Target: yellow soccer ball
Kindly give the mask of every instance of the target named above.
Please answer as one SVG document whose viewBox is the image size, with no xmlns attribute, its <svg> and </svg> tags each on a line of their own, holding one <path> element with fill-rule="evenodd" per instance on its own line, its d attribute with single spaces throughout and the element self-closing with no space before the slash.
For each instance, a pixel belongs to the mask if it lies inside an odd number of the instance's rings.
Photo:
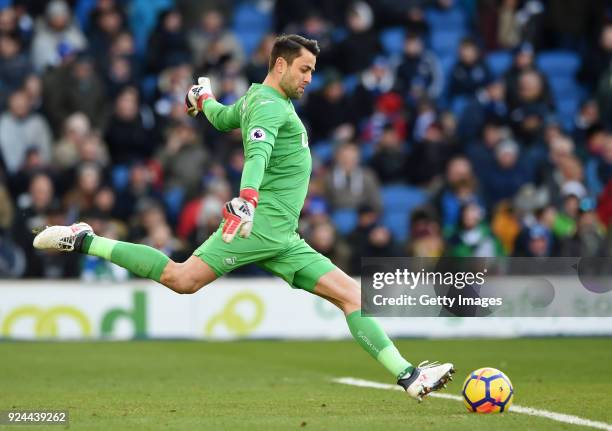
<svg viewBox="0 0 612 431">
<path fill-rule="evenodd" d="M 494 368 L 485 367 L 473 371 L 466 379 L 463 385 L 462 393 L 465 406 L 470 412 L 485 413 L 501 413 L 508 410 L 513 400 L 514 392 L 513 387 L 508 377 L 502 372 Z"/>
</svg>

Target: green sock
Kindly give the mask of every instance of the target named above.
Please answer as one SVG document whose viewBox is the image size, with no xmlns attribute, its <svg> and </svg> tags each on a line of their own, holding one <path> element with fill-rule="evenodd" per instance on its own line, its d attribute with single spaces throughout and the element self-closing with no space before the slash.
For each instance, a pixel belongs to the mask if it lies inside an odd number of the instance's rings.
<svg viewBox="0 0 612 431">
<path fill-rule="evenodd" d="M 346 318 L 351 333 L 360 346 L 365 350 L 398 379 L 410 374 L 414 370 L 414 366 L 403 358 L 392 342 L 388 337 L 378 322 L 374 318 L 361 316 L 361 309 L 348 314 Z"/>
<path fill-rule="evenodd" d="M 97 256 L 110 261 L 130 271 L 140 277 L 147 278 L 159 282 L 163 271 L 169 261 L 168 257 L 158 250 L 148 246 L 118 241 L 90 234 L 87 234 L 83 240 L 82 247 L 82 252 L 89 255 Z"/>
</svg>

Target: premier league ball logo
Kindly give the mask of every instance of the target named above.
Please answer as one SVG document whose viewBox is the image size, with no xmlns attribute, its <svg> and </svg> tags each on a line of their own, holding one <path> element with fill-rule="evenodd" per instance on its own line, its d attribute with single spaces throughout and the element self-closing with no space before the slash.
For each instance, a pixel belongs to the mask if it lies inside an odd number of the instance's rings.
<svg viewBox="0 0 612 431">
<path fill-rule="evenodd" d="M 259 128 L 255 128 L 251 130 L 249 134 L 252 141 L 253 140 L 260 141 L 265 140 L 266 135 L 263 129 Z"/>
</svg>

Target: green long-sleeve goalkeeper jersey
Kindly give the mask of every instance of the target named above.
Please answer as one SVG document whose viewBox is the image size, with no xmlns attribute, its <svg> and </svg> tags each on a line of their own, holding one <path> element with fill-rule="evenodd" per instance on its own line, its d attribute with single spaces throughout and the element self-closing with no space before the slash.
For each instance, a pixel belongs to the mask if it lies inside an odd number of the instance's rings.
<svg viewBox="0 0 612 431">
<path fill-rule="evenodd" d="M 306 197 L 312 165 L 306 130 L 298 116 L 290 99 L 284 97 L 276 90 L 269 86 L 261 84 L 253 84 L 244 96 L 239 99 L 235 104 L 226 106 L 214 100 L 205 101 L 204 113 L 213 126 L 220 131 L 227 131 L 241 127 L 245 159 L 245 164 L 241 180 L 241 188 L 252 188 L 259 191 L 260 206 L 267 203 L 279 203 L 296 222 Z"/>
</svg>

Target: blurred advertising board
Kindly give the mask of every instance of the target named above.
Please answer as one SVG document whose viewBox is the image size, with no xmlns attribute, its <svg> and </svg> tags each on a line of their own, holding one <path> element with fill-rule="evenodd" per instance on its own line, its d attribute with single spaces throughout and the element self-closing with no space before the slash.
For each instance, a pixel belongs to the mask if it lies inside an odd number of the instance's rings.
<svg viewBox="0 0 612 431">
<path fill-rule="evenodd" d="M 193 295 L 179 295 L 149 281 L 135 281 L 123 284 L 107 283 L 28 281 L 0 281 L 0 335 L 1 339 L 56 340 L 202 339 L 225 340 L 246 338 L 313 339 L 337 339 L 350 337 L 343 314 L 326 301 L 308 293 L 291 288 L 281 280 L 264 278 L 225 278 L 217 281 Z M 494 337 L 580 335 L 612 335 L 612 317 L 595 317 L 584 307 L 582 316 L 566 317 L 380 317 L 381 323 L 391 337 Z"/>
</svg>

